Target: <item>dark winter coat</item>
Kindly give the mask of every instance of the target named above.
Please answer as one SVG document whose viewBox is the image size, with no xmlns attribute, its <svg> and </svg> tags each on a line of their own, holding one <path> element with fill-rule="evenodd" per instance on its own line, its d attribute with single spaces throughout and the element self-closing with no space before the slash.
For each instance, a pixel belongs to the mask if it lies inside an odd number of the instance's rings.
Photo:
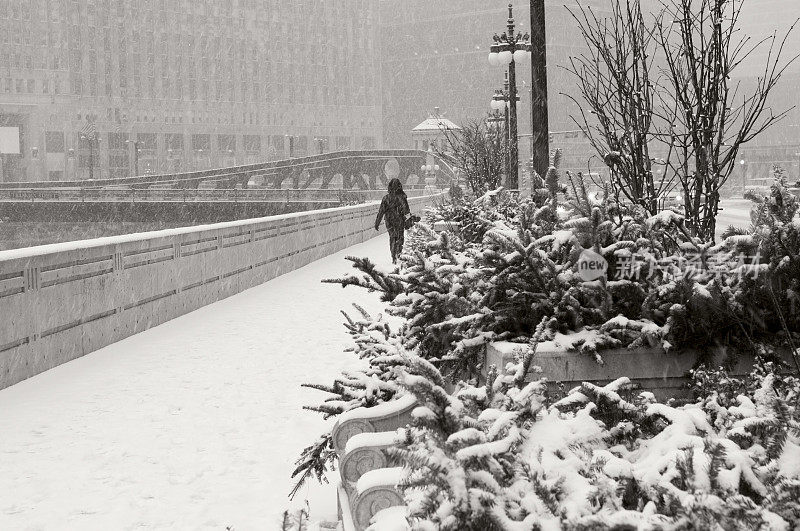
<svg viewBox="0 0 800 531">
<path fill-rule="evenodd" d="M 410 210 L 406 195 L 399 180 L 395 178 L 389 182 L 388 189 L 388 193 L 383 197 L 375 223 L 375 229 L 379 227 L 381 221 L 385 216 L 385 223 L 388 230 L 400 230 L 404 229 L 406 217 L 410 214 Z"/>
</svg>

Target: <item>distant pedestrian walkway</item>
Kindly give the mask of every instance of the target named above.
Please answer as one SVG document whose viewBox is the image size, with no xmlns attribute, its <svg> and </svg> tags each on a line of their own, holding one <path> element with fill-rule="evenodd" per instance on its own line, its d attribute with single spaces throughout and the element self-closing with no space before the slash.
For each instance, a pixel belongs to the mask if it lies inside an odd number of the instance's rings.
<svg viewBox="0 0 800 531">
<path fill-rule="evenodd" d="M 300 450 L 324 430 L 321 416 L 300 409 L 321 399 L 319 392 L 299 388 L 301 382 L 328 382 L 344 368 L 359 363 L 343 351 L 350 343 L 339 312 L 355 301 L 374 313 L 383 308 L 376 294 L 319 282 L 351 270 L 346 255 L 368 256 L 380 264 L 389 264 L 388 236 L 382 235 L 241 293 L 62 365 L 0 392 L 0 529 L 212 529 L 220 531 L 230 525 L 234 530 L 275 529 L 279 514 L 287 507 L 286 496 L 291 488 L 290 474 Z M 303 488 L 299 496 L 311 496 L 314 517 L 335 517 L 335 494 L 331 486 Z"/>
</svg>

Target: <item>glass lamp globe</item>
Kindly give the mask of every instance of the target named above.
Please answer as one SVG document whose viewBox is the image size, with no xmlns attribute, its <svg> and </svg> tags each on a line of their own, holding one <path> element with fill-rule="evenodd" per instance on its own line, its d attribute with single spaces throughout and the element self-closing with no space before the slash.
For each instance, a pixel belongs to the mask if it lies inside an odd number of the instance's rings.
<svg viewBox="0 0 800 531">
<path fill-rule="evenodd" d="M 499 53 L 500 63 L 506 65 L 510 64 L 512 62 L 513 56 L 512 52 L 508 50 L 506 50 Z"/>
<path fill-rule="evenodd" d="M 528 58 L 528 53 L 526 50 L 522 49 L 517 49 L 513 54 L 513 58 L 515 63 L 521 63 L 525 62 Z"/>
<path fill-rule="evenodd" d="M 499 54 L 496 52 L 490 52 L 488 56 L 488 60 L 490 65 L 493 66 L 498 66 L 500 65 Z"/>
</svg>

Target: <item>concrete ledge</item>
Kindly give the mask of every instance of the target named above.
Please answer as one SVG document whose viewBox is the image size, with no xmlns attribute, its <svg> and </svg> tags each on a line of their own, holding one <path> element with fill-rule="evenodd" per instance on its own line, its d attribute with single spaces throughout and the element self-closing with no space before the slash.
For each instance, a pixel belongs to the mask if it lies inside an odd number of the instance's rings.
<svg viewBox="0 0 800 531">
<path fill-rule="evenodd" d="M 340 415 L 331 432 L 333 445 L 340 459 L 344 457 L 347 444 L 350 439 L 358 434 L 393 431 L 406 426 L 411 422 L 411 413 L 417 405 L 416 400 L 412 395 L 405 395 L 395 400 L 369 408 L 357 408 L 346 412 Z"/>
<path fill-rule="evenodd" d="M 433 230 L 437 232 L 451 231 L 454 232 L 459 230 L 461 225 L 457 222 L 438 221 L 433 224 Z"/>
<path fill-rule="evenodd" d="M 338 516 L 339 522 L 343 531 L 356 531 L 356 527 L 353 518 L 351 510 L 351 504 L 349 496 L 343 485 L 339 485 L 337 488 Z"/>
<path fill-rule="evenodd" d="M 404 501 L 403 497 L 396 488 L 401 479 L 402 473 L 402 466 L 372 470 L 364 474 L 357 483 L 355 497 L 351 503 L 353 520 L 358 531 L 362 531 L 369 527 L 374 516 L 381 511 L 393 507 L 404 506 Z"/>
<path fill-rule="evenodd" d="M 10 250 L 0 252 L 0 389 L 169 320 L 257 285 L 316 260 L 375 236 L 374 224 L 378 203 L 360 205 L 246 220 Z M 412 210 L 418 211 L 431 205 L 439 196 L 408 198 Z"/>
<path fill-rule="evenodd" d="M 541 367 L 542 373 L 530 373 L 526 379 L 531 380 L 546 377 L 551 386 L 561 382 L 569 388 L 577 386 L 584 381 L 603 385 L 625 375 L 661 400 L 689 396 L 687 372 L 694 367 L 700 355 L 700 351 L 690 350 L 674 353 L 667 353 L 662 348 L 620 349 L 601 351 L 602 365 L 589 355 L 556 348 L 550 341 L 539 345 L 532 365 Z M 514 351 L 523 348 L 528 348 L 526 344 L 496 342 L 487 346 L 486 367 L 494 365 L 500 370 L 514 359 Z M 741 355 L 731 373 L 735 375 L 744 375 L 750 372 L 755 358 L 750 355 Z M 720 349 L 712 352 L 713 366 L 720 366 L 726 358 L 726 350 Z M 791 353 L 787 350 L 780 353 L 784 361 L 791 363 Z"/>
<path fill-rule="evenodd" d="M 372 517 L 383 509 L 403 505 L 404 500 L 396 488 L 399 468 L 387 468 L 388 460 L 386 450 L 403 437 L 403 430 L 412 420 L 411 412 L 418 405 L 414 395 L 404 395 L 392 401 L 369 408 L 357 408 L 341 414 L 332 430 L 332 442 L 339 458 L 340 482 L 338 491 L 339 521 L 346 530 L 352 524 L 357 531 L 362 531 L 369 527 Z"/>
</svg>

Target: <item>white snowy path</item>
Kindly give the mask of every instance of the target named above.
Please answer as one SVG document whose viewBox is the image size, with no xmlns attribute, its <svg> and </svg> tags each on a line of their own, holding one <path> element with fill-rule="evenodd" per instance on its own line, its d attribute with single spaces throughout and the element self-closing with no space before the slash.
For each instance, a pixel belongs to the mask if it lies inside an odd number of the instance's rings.
<svg viewBox="0 0 800 531">
<path fill-rule="evenodd" d="M 746 229 L 750 227 L 751 222 L 750 217 L 750 209 L 753 203 L 748 200 L 742 199 L 733 199 L 729 200 L 723 200 L 720 205 L 722 209 L 719 213 L 717 219 L 716 235 L 718 239 L 729 226 Z"/>
<path fill-rule="evenodd" d="M 279 515 L 288 506 L 289 476 L 299 452 L 324 430 L 326 423 L 318 414 L 301 410 L 302 405 L 314 403 L 325 394 L 298 387 L 304 382 L 328 383 L 344 368 L 358 365 L 352 354 L 342 352 L 350 343 L 339 312 L 355 301 L 376 314 L 382 307 L 377 294 L 358 289 L 319 283 L 322 278 L 337 277 L 351 269 L 345 255 L 368 256 L 379 264 L 389 264 L 388 237 L 383 235 L 219 302 L 0 391 L 0 530 L 226 529 L 229 525 L 236 531 L 276 529 Z M 335 489 L 315 486 L 302 490 L 299 497 L 312 499 L 312 518 L 335 518 Z"/>
</svg>

